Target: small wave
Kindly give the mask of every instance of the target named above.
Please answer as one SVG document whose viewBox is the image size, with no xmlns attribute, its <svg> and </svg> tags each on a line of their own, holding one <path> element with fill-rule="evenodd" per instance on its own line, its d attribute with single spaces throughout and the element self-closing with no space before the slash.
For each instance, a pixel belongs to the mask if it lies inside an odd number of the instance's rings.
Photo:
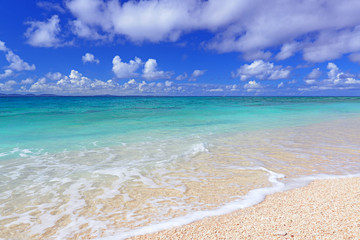
<svg viewBox="0 0 360 240">
<path fill-rule="evenodd" d="M 321 174 L 303 177 L 295 179 L 286 184 L 279 181 L 285 175 L 274 172 L 262 167 L 256 167 L 254 168 L 243 168 L 249 170 L 262 170 L 269 173 L 268 181 L 272 183 L 271 187 L 260 188 L 249 191 L 246 195 L 234 201 L 224 205 L 217 209 L 213 210 L 200 211 L 194 212 L 185 216 L 174 218 L 166 222 L 154 224 L 125 232 L 118 233 L 112 236 L 100 238 L 101 240 L 124 239 L 135 236 L 154 233 L 160 231 L 175 227 L 177 227 L 197 221 L 207 217 L 217 216 L 226 214 L 258 204 L 264 200 L 267 195 L 289 190 L 305 186 L 314 180 L 327 179 L 349 178 L 354 177 L 360 177 L 360 174 L 342 175 L 335 175 Z"/>
<path fill-rule="evenodd" d="M 26 149 L 28 148 L 22 149 L 18 147 L 16 147 L 11 150 L 6 152 L 2 152 L 0 153 L 0 157 L 11 156 L 11 155 L 21 157 L 26 157 L 30 156 L 37 155 L 41 154 L 43 151 L 43 149 Z"/>
<path fill-rule="evenodd" d="M 192 155 L 192 156 L 196 155 L 200 153 L 207 152 L 209 152 L 209 148 L 207 144 L 205 143 L 196 143 L 198 144 L 193 144 L 190 149 L 190 150 L 186 152 L 186 155 Z"/>
</svg>

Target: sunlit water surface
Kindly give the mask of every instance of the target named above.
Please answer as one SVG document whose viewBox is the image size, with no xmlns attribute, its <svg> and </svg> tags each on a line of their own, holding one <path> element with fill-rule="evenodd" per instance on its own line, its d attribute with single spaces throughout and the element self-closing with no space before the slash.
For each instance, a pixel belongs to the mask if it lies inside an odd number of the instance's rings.
<svg viewBox="0 0 360 240">
<path fill-rule="evenodd" d="M 341 175 L 360 174 L 360 98 L 221 98 L 199 97 L 178 98 L 130 97 L 14 97 L 0 99 L 0 239 L 85 239 L 116 236 L 120 238 L 138 234 L 151 225 L 156 229 L 165 228 L 167 223 L 180 224 L 206 216 L 223 213 L 242 207 L 242 200 L 258 202 L 258 195 L 269 193 L 266 189 L 282 190 L 286 185 L 308 176 Z"/>
</svg>

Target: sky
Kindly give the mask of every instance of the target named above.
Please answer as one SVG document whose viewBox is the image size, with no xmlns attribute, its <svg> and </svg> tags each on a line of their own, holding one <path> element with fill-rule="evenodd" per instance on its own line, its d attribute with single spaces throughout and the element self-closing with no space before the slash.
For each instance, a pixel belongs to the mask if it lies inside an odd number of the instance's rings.
<svg viewBox="0 0 360 240">
<path fill-rule="evenodd" d="M 109 0 L 8 0 L 0 2 L 0 93 L 9 94 L 105 95 L 210 96 L 360 96 L 360 0 L 212 0 L 149 0 L 131 1 Z"/>
</svg>

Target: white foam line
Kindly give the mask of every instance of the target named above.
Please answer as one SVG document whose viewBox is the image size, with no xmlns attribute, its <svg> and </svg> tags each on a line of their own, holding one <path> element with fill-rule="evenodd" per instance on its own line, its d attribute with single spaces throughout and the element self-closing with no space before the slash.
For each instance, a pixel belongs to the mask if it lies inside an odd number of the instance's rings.
<svg viewBox="0 0 360 240">
<path fill-rule="evenodd" d="M 264 200 L 266 196 L 271 194 L 305 186 L 314 180 L 347 178 L 356 177 L 360 177 L 360 174 L 344 175 L 334 175 L 322 174 L 303 177 L 295 179 L 286 185 L 278 180 L 279 178 L 283 178 L 284 175 L 276 173 L 262 167 L 256 167 L 254 168 L 243 168 L 250 170 L 262 170 L 268 172 L 269 176 L 268 180 L 272 183 L 271 187 L 262 188 L 251 190 L 244 196 L 217 209 L 213 210 L 200 211 L 194 212 L 185 216 L 174 218 L 165 222 L 142 227 L 125 232 L 117 233 L 113 236 L 98 238 L 102 240 L 123 239 L 135 236 L 153 233 L 175 227 L 177 227 L 197 221 L 207 217 L 223 215 L 258 204 Z"/>
</svg>

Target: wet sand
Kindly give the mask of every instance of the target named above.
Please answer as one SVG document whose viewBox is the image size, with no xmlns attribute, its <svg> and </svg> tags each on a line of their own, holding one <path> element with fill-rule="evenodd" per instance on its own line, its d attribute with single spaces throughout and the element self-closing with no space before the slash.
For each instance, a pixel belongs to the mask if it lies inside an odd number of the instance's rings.
<svg viewBox="0 0 360 240">
<path fill-rule="evenodd" d="M 291 190 L 270 195 L 260 204 L 225 215 L 216 217 L 209 217 L 202 220 L 184 226 L 146 235 L 130 238 L 133 239 L 360 239 L 360 178 L 343 178 L 337 179 L 316 180 L 305 187 Z"/>
</svg>

